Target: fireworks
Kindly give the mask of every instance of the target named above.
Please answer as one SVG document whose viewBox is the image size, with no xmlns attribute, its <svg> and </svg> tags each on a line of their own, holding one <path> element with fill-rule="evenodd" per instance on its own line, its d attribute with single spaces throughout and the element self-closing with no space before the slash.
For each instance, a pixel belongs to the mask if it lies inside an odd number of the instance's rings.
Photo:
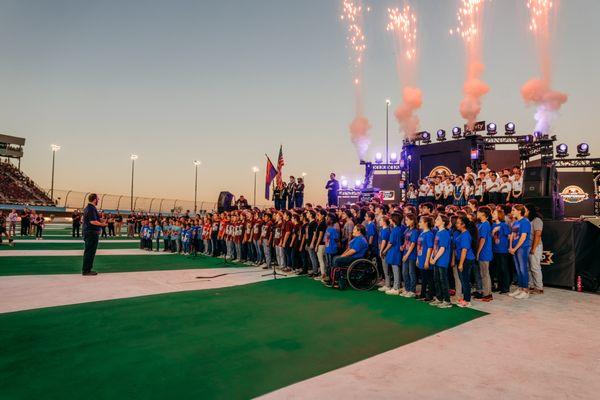
<svg viewBox="0 0 600 400">
<path fill-rule="evenodd" d="M 462 0 L 461 3 L 462 3 L 457 12 L 457 26 L 449 31 L 451 35 L 456 34 L 462 37 L 466 42 L 470 42 L 476 39 L 479 34 L 479 20 L 485 0 Z"/>
<path fill-rule="evenodd" d="M 405 57 L 408 61 L 415 59 L 416 55 L 417 23 L 416 15 L 412 11 L 409 5 L 406 5 L 401 12 L 398 8 L 388 9 L 388 13 L 389 21 L 386 30 L 395 33 L 395 39 L 398 46 L 401 47 Z"/>
<path fill-rule="evenodd" d="M 360 1 L 348 0 L 343 0 L 343 13 L 339 18 L 347 24 L 347 37 L 348 45 L 352 53 L 351 60 L 357 72 L 354 82 L 357 86 L 360 82 L 360 67 L 363 61 L 364 53 L 366 49 L 366 42 L 362 24 L 363 14 L 363 8 Z"/>
<path fill-rule="evenodd" d="M 548 22 L 550 10 L 553 8 L 553 2 L 549 0 L 527 0 L 527 6 L 530 12 L 530 18 L 529 29 L 533 32 L 537 32 L 541 30 L 546 30 L 548 27 Z"/>
</svg>

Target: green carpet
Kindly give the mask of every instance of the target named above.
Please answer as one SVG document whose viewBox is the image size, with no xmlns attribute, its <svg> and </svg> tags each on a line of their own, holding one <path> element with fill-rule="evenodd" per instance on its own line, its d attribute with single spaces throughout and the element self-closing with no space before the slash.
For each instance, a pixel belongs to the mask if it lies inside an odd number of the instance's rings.
<svg viewBox="0 0 600 400">
<path fill-rule="evenodd" d="M 238 267 L 244 265 L 230 262 L 225 263 L 222 259 L 199 255 L 196 257 L 173 254 L 169 255 L 156 255 L 96 256 L 93 269 L 101 273 L 145 271 L 168 270 L 206 268 Z M 82 266 L 82 256 L 17 256 L 13 257 L 3 256 L 0 260 L 0 276 L 17 275 L 52 274 L 59 274 L 80 273 Z"/>
<path fill-rule="evenodd" d="M 23 250 L 84 250 L 84 244 L 79 242 L 74 241 L 73 243 L 50 243 L 42 241 L 38 242 L 33 241 L 24 243 L 23 242 L 15 243 L 15 247 L 11 247 L 5 244 L 0 245 L 0 251 Z M 131 243 L 123 243 L 116 240 L 110 241 L 100 241 L 98 249 L 122 249 L 139 248 L 139 242 Z"/>
<path fill-rule="evenodd" d="M 228 288 L 168 294 L 42 309 L 0 315 L 0 342 L 2 346 L 0 361 L 0 397 L 10 399 L 248 399 L 367 358 L 466 322 L 485 314 L 471 309 L 438 309 L 414 300 L 388 296 L 375 292 L 339 291 L 327 288 L 309 279 L 294 278 Z"/>
</svg>

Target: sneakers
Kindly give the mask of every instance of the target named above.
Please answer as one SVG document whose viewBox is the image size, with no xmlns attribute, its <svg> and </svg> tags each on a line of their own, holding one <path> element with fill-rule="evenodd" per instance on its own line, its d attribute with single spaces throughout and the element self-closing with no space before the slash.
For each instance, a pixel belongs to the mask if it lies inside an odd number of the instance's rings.
<svg viewBox="0 0 600 400">
<path fill-rule="evenodd" d="M 528 292 L 522 291 L 520 293 L 513 297 L 516 299 L 528 299 L 530 297 Z"/>
<path fill-rule="evenodd" d="M 390 287 L 386 286 L 380 286 L 382 287 L 378 288 L 378 291 L 382 292 L 386 292 L 391 289 Z"/>
<path fill-rule="evenodd" d="M 494 299 L 493 298 L 492 294 L 484 296 L 483 296 L 480 300 L 484 302 L 490 302 Z"/>
<path fill-rule="evenodd" d="M 94 276 L 98 275 L 98 273 L 94 271 L 90 271 L 86 272 L 82 272 L 82 275 L 85 276 Z"/>
<path fill-rule="evenodd" d="M 452 303 L 443 301 L 437 307 L 442 309 L 451 308 L 452 308 Z"/>
<path fill-rule="evenodd" d="M 397 289 L 390 289 L 386 291 L 385 294 L 390 295 L 399 295 L 399 290 Z"/>
<path fill-rule="evenodd" d="M 478 299 L 482 299 L 484 297 L 483 294 L 483 293 L 477 291 L 472 294 L 472 296 L 473 298 Z"/>
<path fill-rule="evenodd" d="M 416 294 L 413 292 L 406 292 L 401 296 L 408 298 L 412 298 L 416 297 Z"/>
<path fill-rule="evenodd" d="M 459 302 L 457 304 L 458 307 L 464 308 L 468 308 L 472 307 L 471 303 L 463 300 L 459 300 Z"/>
<path fill-rule="evenodd" d="M 436 298 L 434 298 L 429 304 L 429 305 L 434 306 L 438 306 L 443 303 Z"/>
<path fill-rule="evenodd" d="M 520 288 L 516 288 L 518 289 L 515 289 L 515 291 L 509 293 L 508 296 L 512 297 L 516 297 L 517 295 L 521 293 L 521 289 Z"/>
</svg>

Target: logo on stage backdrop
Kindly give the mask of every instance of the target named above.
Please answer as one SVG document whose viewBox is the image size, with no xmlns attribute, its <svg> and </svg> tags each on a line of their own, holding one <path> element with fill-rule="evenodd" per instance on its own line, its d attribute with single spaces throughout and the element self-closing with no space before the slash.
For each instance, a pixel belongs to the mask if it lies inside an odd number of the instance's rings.
<svg viewBox="0 0 600 400">
<path fill-rule="evenodd" d="M 589 195 L 580 187 L 575 185 L 571 185 L 564 188 L 562 192 L 560 193 L 564 201 L 568 203 L 574 204 L 582 202 L 589 199 Z"/>
<path fill-rule="evenodd" d="M 441 174 L 445 174 L 447 176 L 453 175 L 450 169 L 448 167 L 444 166 L 438 166 L 434 168 L 433 168 L 430 173 L 429 176 L 431 178 Z"/>
<path fill-rule="evenodd" d="M 540 264 L 546 266 L 554 264 L 554 262 L 553 258 L 554 254 L 550 251 L 548 250 L 544 250 L 542 254 L 542 259 L 540 263 Z"/>
<path fill-rule="evenodd" d="M 382 196 L 382 200 L 387 201 L 393 201 L 395 198 L 395 191 L 391 190 L 385 190 L 381 192 Z"/>
</svg>

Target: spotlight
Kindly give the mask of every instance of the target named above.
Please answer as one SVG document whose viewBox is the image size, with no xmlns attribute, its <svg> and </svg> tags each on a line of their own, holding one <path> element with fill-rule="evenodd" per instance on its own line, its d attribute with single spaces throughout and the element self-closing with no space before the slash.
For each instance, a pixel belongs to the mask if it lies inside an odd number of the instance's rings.
<svg viewBox="0 0 600 400">
<path fill-rule="evenodd" d="M 383 159 L 382 161 L 382 153 L 378 152 L 375 155 L 375 162 L 379 164 L 382 163 Z"/>
<path fill-rule="evenodd" d="M 421 138 L 423 142 L 424 143 L 429 144 L 427 143 L 431 143 L 431 134 L 429 132 L 425 131 L 421 133 Z"/>
<path fill-rule="evenodd" d="M 355 187 L 360 187 L 361 185 L 361 180 L 355 180 Z"/>
<path fill-rule="evenodd" d="M 582 143 L 577 146 L 577 152 L 578 152 L 577 156 L 580 157 L 586 157 L 590 155 L 589 149 L 589 145 L 586 143 Z"/>
<path fill-rule="evenodd" d="M 533 136 L 536 140 L 540 140 L 548 136 L 543 133 L 544 132 L 539 131 L 535 131 L 533 134 Z"/>
<path fill-rule="evenodd" d="M 398 161 L 398 156 L 396 152 L 392 152 L 391 154 L 390 152 L 390 163 L 394 164 L 395 163 Z"/>
<path fill-rule="evenodd" d="M 437 137 L 437 140 L 441 142 L 446 140 L 446 131 L 442 129 L 441 129 L 436 132 Z"/>
<path fill-rule="evenodd" d="M 491 136 L 495 135 L 497 132 L 497 127 L 495 123 L 489 123 L 487 126 L 487 134 Z"/>
<path fill-rule="evenodd" d="M 564 143 L 557 145 L 556 148 L 557 157 L 561 158 L 566 157 L 568 157 L 568 146 Z"/>
<path fill-rule="evenodd" d="M 455 139 L 460 139 L 462 135 L 462 129 L 459 127 L 454 127 L 452 130 L 452 137 Z"/>
<path fill-rule="evenodd" d="M 344 179 L 341 182 L 342 188 L 347 188 L 348 186 L 348 180 Z"/>
<path fill-rule="evenodd" d="M 518 139 L 520 143 L 529 144 L 533 142 L 533 136 L 531 135 L 527 135 L 523 136 Z"/>
<path fill-rule="evenodd" d="M 516 126 L 515 125 L 513 122 L 510 122 L 505 125 L 505 134 L 507 135 L 511 135 L 515 134 L 516 130 Z"/>
</svg>

